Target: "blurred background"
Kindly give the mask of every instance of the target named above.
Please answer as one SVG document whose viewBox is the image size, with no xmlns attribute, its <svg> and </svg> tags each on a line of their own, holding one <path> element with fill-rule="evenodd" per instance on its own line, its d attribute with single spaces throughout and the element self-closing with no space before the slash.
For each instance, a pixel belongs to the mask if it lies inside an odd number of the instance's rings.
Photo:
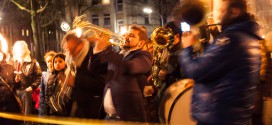
<svg viewBox="0 0 272 125">
<path fill-rule="evenodd" d="M 126 32 L 131 24 L 136 24 L 145 26 L 147 28 L 149 36 L 155 28 L 173 20 L 171 14 L 175 6 L 184 0 L 0 0 L 0 33 L 7 39 L 10 51 L 10 48 L 16 40 L 26 40 L 30 47 L 32 56 L 36 57 L 40 61 L 42 61 L 42 57 L 44 53 L 50 50 L 61 51 L 60 42 L 64 34 L 69 30 L 73 20 L 77 15 L 87 14 L 89 21 L 98 26 L 106 28 L 118 34 L 122 34 Z M 256 16 L 263 27 L 262 34 L 268 41 L 272 41 L 272 34 L 271 30 L 272 22 L 272 0 L 248 0 L 249 10 Z M 201 0 L 204 2 L 208 12 L 207 16 L 211 17 L 216 16 L 217 7 L 219 0 Z M 272 51 L 272 43 L 267 41 L 268 46 Z"/>
</svg>

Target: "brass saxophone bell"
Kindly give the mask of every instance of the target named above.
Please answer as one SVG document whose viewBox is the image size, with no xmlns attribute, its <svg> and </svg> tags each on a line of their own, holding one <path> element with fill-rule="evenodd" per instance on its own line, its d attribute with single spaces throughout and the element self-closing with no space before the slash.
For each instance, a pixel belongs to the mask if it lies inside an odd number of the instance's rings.
<svg viewBox="0 0 272 125">
<path fill-rule="evenodd" d="M 152 79 L 153 83 L 156 87 L 160 87 L 162 84 L 162 82 L 158 77 L 160 70 L 165 69 L 168 61 L 168 50 L 174 42 L 174 33 L 171 28 L 159 27 L 153 31 L 151 35 L 151 39 L 153 43 L 154 48 L 153 52 L 154 60 L 153 58 L 152 75 Z"/>
<path fill-rule="evenodd" d="M 160 48 L 164 48 L 168 47 L 172 45 L 174 41 L 174 34 L 172 30 L 169 28 L 159 27 L 157 28 L 153 31 L 151 35 L 151 39 L 153 43 L 155 48 L 157 47 Z"/>
</svg>

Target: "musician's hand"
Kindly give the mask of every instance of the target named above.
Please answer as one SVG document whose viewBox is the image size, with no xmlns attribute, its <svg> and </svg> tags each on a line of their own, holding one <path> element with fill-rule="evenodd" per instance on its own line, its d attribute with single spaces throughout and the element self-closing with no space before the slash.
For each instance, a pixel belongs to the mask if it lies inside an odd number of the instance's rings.
<svg viewBox="0 0 272 125">
<path fill-rule="evenodd" d="M 154 86 L 145 86 L 144 89 L 143 93 L 144 97 L 152 96 L 152 95 L 155 91 L 153 87 Z"/>
<path fill-rule="evenodd" d="M 153 85 L 152 76 L 151 74 L 147 79 L 147 81 L 148 85 Z"/>
<path fill-rule="evenodd" d="M 25 89 L 25 91 L 30 92 L 34 91 L 33 90 L 32 87 L 29 87 Z"/>
<path fill-rule="evenodd" d="M 160 70 L 158 76 L 159 80 L 163 81 L 164 79 L 165 81 L 166 75 L 167 73 L 165 69 L 161 69 L 163 70 Z"/>
<path fill-rule="evenodd" d="M 20 74 L 16 74 L 15 78 L 15 82 L 20 82 L 21 80 Z"/>
<path fill-rule="evenodd" d="M 213 17 L 208 17 L 207 22 L 209 25 L 211 24 L 215 24 L 215 21 Z M 218 26 L 209 26 L 210 31 L 211 30 L 215 30 L 217 27 Z"/>
<path fill-rule="evenodd" d="M 196 39 L 196 34 L 194 32 L 190 31 L 186 32 L 183 32 L 182 35 L 182 47 L 185 48 L 186 48 L 193 45 L 195 43 Z"/>
<path fill-rule="evenodd" d="M 109 45 L 108 41 L 104 41 L 106 40 L 102 38 L 104 37 L 100 38 L 97 38 L 96 42 L 95 43 L 95 48 L 94 46 L 93 51 L 94 55 L 96 53 L 98 53 L 102 51 L 109 46 Z"/>
</svg>

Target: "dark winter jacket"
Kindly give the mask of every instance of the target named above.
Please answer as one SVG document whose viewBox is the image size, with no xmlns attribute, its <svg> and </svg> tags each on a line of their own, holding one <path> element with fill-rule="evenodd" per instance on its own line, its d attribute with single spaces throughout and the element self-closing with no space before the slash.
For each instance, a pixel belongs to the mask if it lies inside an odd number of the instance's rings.
<svg viewBox="0 0 272 125">
<path fill-rule="evenodd" d="M 41 69 L 39 65 L 39 64 L 36 59 L 30 58 L 30 56 L 27 56 L 22 63 L 20 69 L 22 73 L 20 75 L 21 81 L 21 85 L 20 90 L 24 90 L 30 86 L 31 86 L 34 91 L 40 84 L 42 73 Z M 16 66 L 17 66 L 17 62 L 15 62 L 15 66 Z"/>
<path fill-rule="evenodd" d="M 47 95 L 46 87 L 47 88 L 48 79 L 51 73 L 48 71 L 46 72 L 42 72 L 42 76 L 40 86 L 40 90 L 41 88 L 40 93 L 40 104 L 39 111 L 39 115 L 43 116 L 44 115 L 48 115 L 48 113 L 46 109 L 49 109 L 46 107 L 48 107 L 45 100 L 45 96 Z"/>
<path fill-rule="evenodd" d="M 180 59 L 180 63 L 185 73 L 189 78 L 193 78 L 195 80 L 195 84 L 193 88 L 192 103 L 191 112 L 192 110 L 192 117 L 198 121 L 199 123 L 211 125 L 246 125 L 250 118 L 254 104 L 254 97 L 256 93 L 256 86 L 259 82 L 260 64 L 261 60 L 260 49 L 259 36 L 257 35 L 258 27 L 257 23 L 248 15 L 244 15 L 227 27 L 225 27 L 220 35 L 215 39 L 213 44 L 206 49 L 203 54 L 196 58 L 192 58 L 192 47 L 188 47 L 181 52 Z"/>
<path fill-rule="evenodd" d="M 74 99 L 77 104 L 76 117 L 88 118 L 97 119 L 103 119 L 105 118 L 105 114 L 102 109 L 103 93 L 106 81 L 112 76 L 114 68 L 113 69 L 114 65 L 122 59 L 122 56 L 117 57 L 120 54 L 113 52 L 111 45 L 104 50 L 96 54 L 93 54 L 92 49 L 91 47 L 89 51 L 81 65 L 81 67 L 77 68 L 77 72 L 75 80 L 75 86 L 73 90 L 73 95 Z"/>
<path fill-rule="evenodd" d="M 150 53 L 148 52 L 143 51 L 139 50 L 135 50 L 135 51 L 130 52 L 123 60 L 118 67 L 116 71 L 116 74 L 114 74 L 113 79 L 107 84 L 105 88 L 105 93 L 108 88 L 110 88 L 111 89 L 112 99 L 114 106 L 118 116 L 119 116 L 121 120 L 127 121 L 131 121 L 146 122 L 146 113 L 144 107 L 143 87 L 147 84 L 147 78 L 151 70 L 152 64 L 152 57 Z"/>
</svg>

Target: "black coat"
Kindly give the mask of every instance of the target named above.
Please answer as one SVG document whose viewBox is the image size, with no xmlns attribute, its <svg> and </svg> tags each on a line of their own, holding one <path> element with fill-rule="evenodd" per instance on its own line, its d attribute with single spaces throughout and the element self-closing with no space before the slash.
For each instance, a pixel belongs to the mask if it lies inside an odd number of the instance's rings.
<svg viewBox="0 0 272 125">
<path fill-rule="evenodd" d="M 77 68 L 77 74 L 75 80 L 75 86 L 73 90 L 73 95 L 74 99 L 77 104 L 76 117 L 88 118 L 99 119 L 104 119 L 105 117 L 105 113 L 100 109 L 104 109 L 102 107 L 103 93 L 106 81 L 112 76 L 113 72 L 111 68 L 112 65 L 115 65 L 112 63 L 116 63 L 122 59 L 122 56 L 117 53 L 113 52 L 112 47 L 110 46 L 106 49 L 101 52 L 93 55 L 92 48 L 90 48 L 89 53 L 85 58 L 81 66 L 82 67 Z"/>
<path fill-rule="evenodd" d="M 29 87 L 31 86 L 34 91 L 40 84 L 41 79 L 42 75 L 42 71 L 39 64 L 36 59 L 32 58 L 29 60 L 25 61 L 25 59 L 22 63 L 21 70 L 22 73 L 20 74 L 21 82 L 20 90 L 24 90 Z M 16 60 L 14 65 L 17 67 L 18 63 Z"/>
<path fill-rule="evenodd" d="M 137 50 L 132 52 L 123 59 L 122 63 L 119 64 L 118 68 L 115 73 L 112 80 L 108 83 L 105 89 L 110 88 L 111 90 L 113 103 L 115 107 L 118 116 L 120 116 L 120 119 L 126 121 L 134 121 L 145 122 L 146 120 L 146 113 L 144 107 L 143 87 L 147 84 L 147 78 L 151 70 L 152 64 L 152 57 L 150 53 L 145 51 Z"/>
</svg>

